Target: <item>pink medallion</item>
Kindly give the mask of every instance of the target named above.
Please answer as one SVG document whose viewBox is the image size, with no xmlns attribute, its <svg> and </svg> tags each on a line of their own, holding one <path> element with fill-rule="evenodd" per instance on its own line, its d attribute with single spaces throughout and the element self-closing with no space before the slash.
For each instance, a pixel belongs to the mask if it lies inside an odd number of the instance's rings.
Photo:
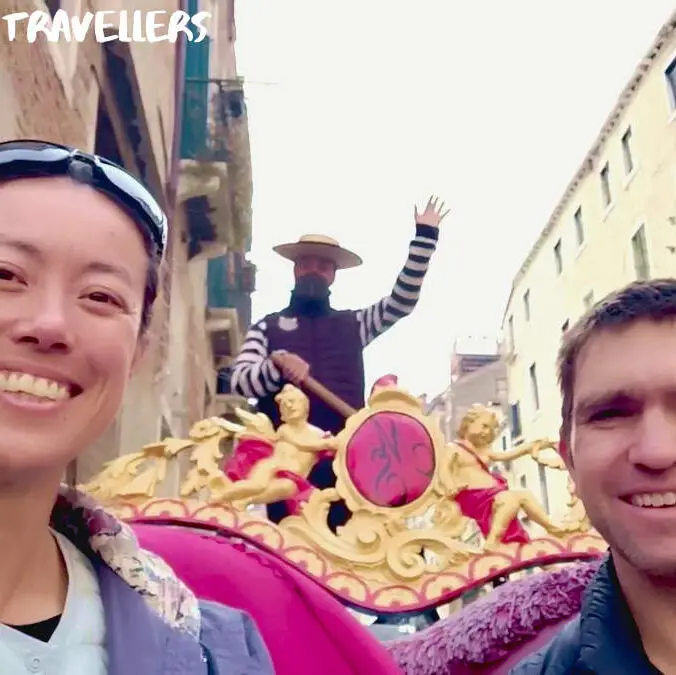
<svg viewBox="0 0 676 675">
<path fill-rule="evenodd" d="M 433 442 L 424 426 L 414 418 L 402 413 L 380 412 L 368 418 L 353 435 L 347 447 L 346 462 L 349 475 L 356 488 L 363 497 L 375 505 L 386 507 L 395 507 L 407 505 L 420 498 L 430 484 L 435 470 L 435 456 Z"/>
</svg>

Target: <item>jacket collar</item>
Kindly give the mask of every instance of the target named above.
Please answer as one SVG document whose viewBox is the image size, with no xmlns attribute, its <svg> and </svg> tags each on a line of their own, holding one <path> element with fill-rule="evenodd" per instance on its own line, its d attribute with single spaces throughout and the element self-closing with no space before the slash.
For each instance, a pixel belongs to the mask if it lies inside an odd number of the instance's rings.
<svg viewBox="0 0 676 675">
<path fill-rule="evenodd" d="M 611 555 L 601 565 L 585 593 L 580 616 L 580 652 L 579 663 L 591 672 L 606 675 L 644 675 L 660 673 L 649 661 L 645 653 L 639 633 L 619 584 Z"/>
<path fill-rule="evenodd" d="M 106 565 L 100 561 L 95 563 L 105 613 L 106 631 L 106 650 L 108 657 L 108 670 L 111 675 L 182 675 L 199 672 L 194 665 L 203 663 L 203 675 L 207 675 L 207 665 L 202 656 L 200 644 L 193 636 L 184 631 L 176 630 L 153 611 L 144 598 Z"/>
<path fill-rule="evenodd" d="M 52 514 L 51 526 L 69 539 L 96 564 L 103 564 L 101 579 L 108 584 L 108 572 L 118 579 L 118 587 L 136 596 L 139 606 L 144 606 L 169 627 L 186 633 L 194 638 L 200 635 L 200 614 L 198 602 L 195 596 L 175 575 L 169 566 L 156 556 L 142 549 L 130 527 L 105 511 L 100 505 L 79 491 L 64 487 L 58 495 Z M 113 603 L 117 594 L 110 593 L 104 601 Z"/>
</svg>

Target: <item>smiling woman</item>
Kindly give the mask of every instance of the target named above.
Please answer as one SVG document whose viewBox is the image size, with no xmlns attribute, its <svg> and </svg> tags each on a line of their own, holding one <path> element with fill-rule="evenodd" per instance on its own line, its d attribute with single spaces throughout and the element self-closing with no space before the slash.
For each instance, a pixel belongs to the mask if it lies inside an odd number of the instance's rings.
<svg viewBox="0 0 676 675">
<path fill-rule="evenodd" d="M 27 654 L 35 667 L 43 662 L 54 675 L 129 675 L 153 672 L 180 675 L 238 672 L 273 673 L 269 657 L 249 617 L 223 606 L 199 602 L 162 561 L 140 549 L 130 529 L 79 494 L 59 486 L 67 465 L 108 429 L 121 407 L 127 383 L 142 357 L 167 235 L 166 217 L 146 188 L 123 169 L 99 157 L 37 141 L 0 143 L 0 552 L 0 673 L 24 672 Z"/>
</svg>

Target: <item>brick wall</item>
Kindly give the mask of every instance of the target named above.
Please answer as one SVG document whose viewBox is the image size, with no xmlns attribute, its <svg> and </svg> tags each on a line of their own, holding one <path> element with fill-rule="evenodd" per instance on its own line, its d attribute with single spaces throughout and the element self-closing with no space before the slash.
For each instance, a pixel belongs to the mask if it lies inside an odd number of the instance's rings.
<svg viewBox="0 0 676 675">
<path fill-rule="evenodd" d="M 2 136 L 39 137 L 84 148 L 92 148 L 98 100 L 98 87 L 94 70 L 101 65 L 101 48 L 90 35 L 84 43 L 65 43 L 52 44 L 41 38 L 31 45 L 26 42 L 24 28 L 19 24 L 16 40 L 10 44 L 6 31 L 0 31 L 0 66 L 13 94 L 13 108 L 20 113 L 14 116 L 13 125 L 3 124 Z M 153 43 L 135 43 L 130 46 L 150 136 L 148 143 L 157 161 L 160 177 L 163 182 L 167 180 L 174 123 L 174 90 L 175 46 L 168 42 Z M 178 9 L 178 0 L 83 0 L 72 3 L 78 12 L 128 9 L 145 11 L 156 10 L 173 11 Z M 1 0 L 2 14 L 25 11 L 42 6 L 40 0 Z M 7 89 L 3 87 L 3 109 Z"/>
<path fill-rule="evenodd" d="M 5 30 L 0 31 L 0 68 L 2 72 L 3 109 L 7 96 L 12 110 L 11 119 L 3 113 L 1 135 L 4 140 L 14 137 L 35 137 L 87 148 L 90 143 L 88 131 L 95 125 L 98 88 L 92 69 L 99 56 L 100 47 L 92 39 L 79 45 L 77 63 L 72 81 L 72 90 L 68 93 L 62 80 L 63 70 L 58 67 L 63 64 L 66 45 L 51 44 L 41 39 L 32 44 L 27 43 L 20 27 L 15 41 L 10 44 Z M 26 10 L 26 0 L 2 0 L 3 15 Z"/>
</svg>

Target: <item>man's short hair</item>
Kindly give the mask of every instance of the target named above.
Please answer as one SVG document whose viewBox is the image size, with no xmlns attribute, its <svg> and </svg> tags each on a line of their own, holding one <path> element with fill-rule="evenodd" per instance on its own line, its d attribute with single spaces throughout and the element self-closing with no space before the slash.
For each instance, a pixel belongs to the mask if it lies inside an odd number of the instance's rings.
<svg viewBox="0 0 676 675">
<path fill-rule="evenodd" d="M 572 425 L 574 380 L 576 363 L 580 353 L 591 337 L 605 331 L 629 326 L 641 321 L 659 322 L 676 319 L 676 278 L 668 278 L 634 282 L 608 295 L 591 307 L 564 335 L 557 362 L 558 378 L 562 399 L 562 416 L 561 437 L 564 442 L 569 443 Z"/>
</svg>

